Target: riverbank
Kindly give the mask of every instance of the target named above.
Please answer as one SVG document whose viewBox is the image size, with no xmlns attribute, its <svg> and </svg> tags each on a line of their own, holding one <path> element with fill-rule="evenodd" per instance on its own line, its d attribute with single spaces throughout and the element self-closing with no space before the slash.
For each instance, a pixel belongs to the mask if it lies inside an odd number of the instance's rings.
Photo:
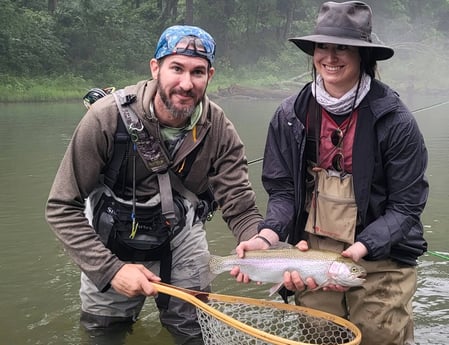
<svg viewBox="0 0 449 345">
<path fill-rule="evenodd" d="M 21 102 L 46 102 L 79 100 L 86 94 L 88 90 L 94 87 L 98 87 L 102 88 L 112 86 L 119 88 L 134 84 L 145 77 L 138 76 L 129 76 L 118 78 L 112 83 L 105 82 L 100 83 L 69 74 L 55 77 L 40 77 L 28 78 L 24 77 L 2 76 L 2 81 L 0 84 L 0 103 Z M 275 99 L 284 98 L 300 88 L 304 83 L 301 76 L 288 80 L 282 80 L 280 76 L 276 77 L 265 75 L 259 78 L 248 79 L 236 78 L 230 75 L 223 74 L 213 78 L 208 87 L 208 94 L 211 98 L 236 97 L 242 97 L 264 99 Z"/>
<path fill-rule="evenodd" d="M 274 85 L 267 88 L 259 88 L 240 85 L 235 84 L 206 92 L 211 100 L 216 100 L 226 98 L 257 99 L 276 100 L 286 98 L 299 90 L 298 88 L 284 89 L 279 89 Z M 81 100 L 89 89 L 86 86 L 82 91 L 78 90 L 59 90 L 56 92 L 49 90 L 44 90 L 40 88 L 36 91 L 30 90 L 30 93 L 24 94 L 13 94 L 13 93 L 5 95 L 0 94 L 0 103 L 41 102 L 72 101 Z"/>
<path fill-rule="evenodd" d="M 98 87 L 102 88 L 112 86 L 119 88 L 134 84 L 144 78 L 137 76 L 130 76 L 119 79 L 115 82 L 104 85 L 72 75 L 64 75 L 56 77 L 39 77 L 35 78 L 9 77 L 2 76 L 2 83 L 0 83 L 0 103 L 37 102 L 78 101 L 93 87 Z M 287 80 L 280 77 L 266 76 L 250 79 L 236 78 L 225 74 L 216 77 L 210 82 L 207 92 L 209 97 L 214 100 L 224 98 L 271 99 L 279 100 L 287 97 L 299 91 L 310 78 L 310 73 L 305 73 Z M 435 87 L 431 89 L 427 87 L 420 89 L 411 84 L 397 83 L 389 81 L 390 85 L 399 93 L 407 105 L 413 109 L 421 102 L 416 102 L 417 99 L 426 98 L 429 104 L 436 103 L 447 100 L 447 93 L 445 89 Z"/>
</svg>

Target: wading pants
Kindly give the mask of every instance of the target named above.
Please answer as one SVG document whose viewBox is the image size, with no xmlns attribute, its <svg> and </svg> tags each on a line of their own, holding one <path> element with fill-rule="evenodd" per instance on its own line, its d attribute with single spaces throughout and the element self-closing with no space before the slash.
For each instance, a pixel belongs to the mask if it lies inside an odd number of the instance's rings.
<svg viewBox="0 0 449 345">
<path fill-rule="evenodd" d="M 86 275 L 82 273 L 80 290 L 81 306 L 81 323 L 89 332 L 92 338 L 99 334 L 104 337 L 109 331 L 113 332 L 113 338 L 108 337 L 108 344 L 122 344 L 133 323 L 137 320 L 146 298 L 145 296 L 141 296 L 130 298 L 117 293 L 111 288 L 102 294 Z M 205 233 L 202 222 L 192 223 L 195 214 L 191 206 L 187 214 L 186 226 L 172 241 L 171 245 L 173 260 L 172 258 L 171 284 L 181 287 L 198 290 L 203 283 L 207 281 L 207 277 L 200 277 L 207 274 L 207 261 L 200 259 L 208 256 L 208 248 Z M 197 319 L 195 307 L 174 297 L 170 297 L 168 308 L 159 310 L 161 323 L 172 335 L 176 344 L 203 344 L 199 325 Z M 152 272 L 159 275 L 160 266 L 159 261 L 142 263 Z"/>
<path fill-rule="evenodd" d="M 414 345 L 412 299 L 417 287 L 417 267 L 403 266 L 391 260 L 371 261 L 362 260 L 358 263 L 367 270 L 366 280 L 361 287 L 354 287 L 343 293 L 323 290 L 298 292 L 295 295 L 295 304 L 324 311 L 347 319 L 360 328 L 362 335 L 361 345 Z M 325 246 L 312 243 L 311 248 L 332 249 Z"/>
</svg>

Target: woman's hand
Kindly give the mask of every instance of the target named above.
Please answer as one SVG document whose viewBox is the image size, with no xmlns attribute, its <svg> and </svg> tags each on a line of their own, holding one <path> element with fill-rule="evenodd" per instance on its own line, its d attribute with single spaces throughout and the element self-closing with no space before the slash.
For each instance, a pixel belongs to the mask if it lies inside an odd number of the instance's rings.
<svg viewBox="0 0 449 345">
<path fill-rule="evenodd" d="M 307 276 L 304 281 L 296 270 L 291 272 L 284 272 L 284 285 L 288 290 L 295 291 L 313 290 L 318 288 L 318 286 L 313 278 Z M 332 284 L 327 286 L 323 287 L 323 291 L 334 291 L 343 292 L 348 290 L 350 288 Z M 309 250 L 307 241 L 301 240 L 296 246 L 299 250 L 304 251 Z"/>
<path fill-rule="evenodd" d="M 288 290 L 295 291 L 302 291 L 306 289 L 313 289 L 317 288 L 317 285 L 313 278 L 307 277 L 304 282 L 297 271 L 290 272 L 284 272 L 284 285 Z M 299 242 L 296 246 L 299 250 L 304 251 L 309 250 L 307 242 L 303 240 Z"/>
<path fill-rule="evenodd" d="M 369 253 L 365 245 L 360 242 L 356 242 L 353 244 L 341 253 L 344 257 L 350 258 L 355 262 L 357 262 Z"/>
</svg>

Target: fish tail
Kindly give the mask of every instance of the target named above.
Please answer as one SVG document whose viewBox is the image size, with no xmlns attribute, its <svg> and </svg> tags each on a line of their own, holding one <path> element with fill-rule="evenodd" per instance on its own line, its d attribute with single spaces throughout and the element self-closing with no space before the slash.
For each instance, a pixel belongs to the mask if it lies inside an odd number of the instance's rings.
<svg viewBox="0 0 449 345">
<path fill-rule="evenodd" d="M 225 269 L 223 265 L 223 261 L 222 261 L 220 256 L 212 255 L 210 255 L 208 263 L 211 273 L 218 275 L 219 274 L 225 271 Z"/>
<path fill-rule="evenodd" d="M 204 283 L 207 287 L 220 273 L 226 272 L 224 271 L 230 270 L 226 267 L 226 263 L 223 257 L 209 254 L 207 258 L 202 258 L 203 260 L 207 260 L 207 265 L 208 269 L 206 274 L 204 276 Z"/>
<path fill-rule="evenodd" d="M 200 280 L 200 285 L 201 289 L 204 289 L 210 286 L 212 282 L 217 276 L 217 275 L 212 273 L 212 272 L 209 271 L 204 274 L 201 275 Z"/>
<path fill-rule="evenodd" d="M 204 254 L 198 257 L 197 260 L 198 265 L 203 268 L 200 277 L 200 285 L 201 289 L 205 289 L 205 288 L 210 286 L 211 282 L 216 278 L 218 274 L 214 272 L 212 272 L 210 264 L 211 261 L 214 256 L 209 253 L 204 253 Z"/>
</svg>

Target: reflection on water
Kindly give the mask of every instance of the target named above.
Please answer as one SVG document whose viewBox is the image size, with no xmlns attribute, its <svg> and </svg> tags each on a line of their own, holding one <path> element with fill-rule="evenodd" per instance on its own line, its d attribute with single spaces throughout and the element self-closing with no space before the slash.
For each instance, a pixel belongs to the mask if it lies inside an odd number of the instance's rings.
<svg viewBox="0 0 449 345">
<path fill-rule="evenodd" d="M 0 188 L 3 196 L 0 201 L 0 223 L 3 243 L 0 264 L 0 273 L 2 280 L 0 291 L 2 310 L 0 317 L 0 333 L 3 344 L 88 345 L 90 339 L 78 326 L 79 306 L 78 294 L 79 282 L 79 272 L 64 253 L 43 219 L 44 204 L 54 175 L 72 132 L 84 110 L 81 103 L 62 104 L 26 104 L 0 105 Z M 428 175 L 431 185 L 429 200 L 423 219 L 430 250 L 449 256 L 449 238 L 446 230 L 449 225 L 449 186 L 447 174 L 449 167 L 449 132 L 445 114 L 449 111 L 449 104 L 416 114 L 426 139 L 429 155 Z M 428 253 L 420 259 L 418 289 L 414 302 L 416 322 L 416 339 L 418 344 L 446 344 L 449 319 L 449 294 L 446 287 L 449 282 L 449 261 Z M 278 102 L 234 100 L 220 100 L 221 105 L 235 124 L 247 148 L 248 159 L 252 160 L 262 156 L 267 124 Z M 150 298 L 145 306 L 140 319 L 124 345 L 171 344 L 167 331 L 161 328 L 153 302 Z M 206 225 L 211 253 L 219 255 L 227 255 L 235 246 L 234 238 L 217 214 L 213 221 Z M 267 299 L 270 285 L 239 285 L 226 274 L 221 274 L 213 283 L 214 291 L 226 294 L 241 295 Z M 260 182 L 260 162 L 250 165 L 250 174 L 261 211 L 265 211 L 266 197 Z"/>
<path fill-rule="evenodd" d="M 447 289 L 448 279 L 449 265 L 448 261 L 442 260 L 439 261 L 427 254 L 421 262 L 419 267 L 418 286 L 418 290 L 414 300 L 415 321 L 420 335 L 419 344 L 443 344 L 447 342 L 443 337 L 447 337 L 447 326 L 449 322 L 449 294 Z"/>
</svg>

